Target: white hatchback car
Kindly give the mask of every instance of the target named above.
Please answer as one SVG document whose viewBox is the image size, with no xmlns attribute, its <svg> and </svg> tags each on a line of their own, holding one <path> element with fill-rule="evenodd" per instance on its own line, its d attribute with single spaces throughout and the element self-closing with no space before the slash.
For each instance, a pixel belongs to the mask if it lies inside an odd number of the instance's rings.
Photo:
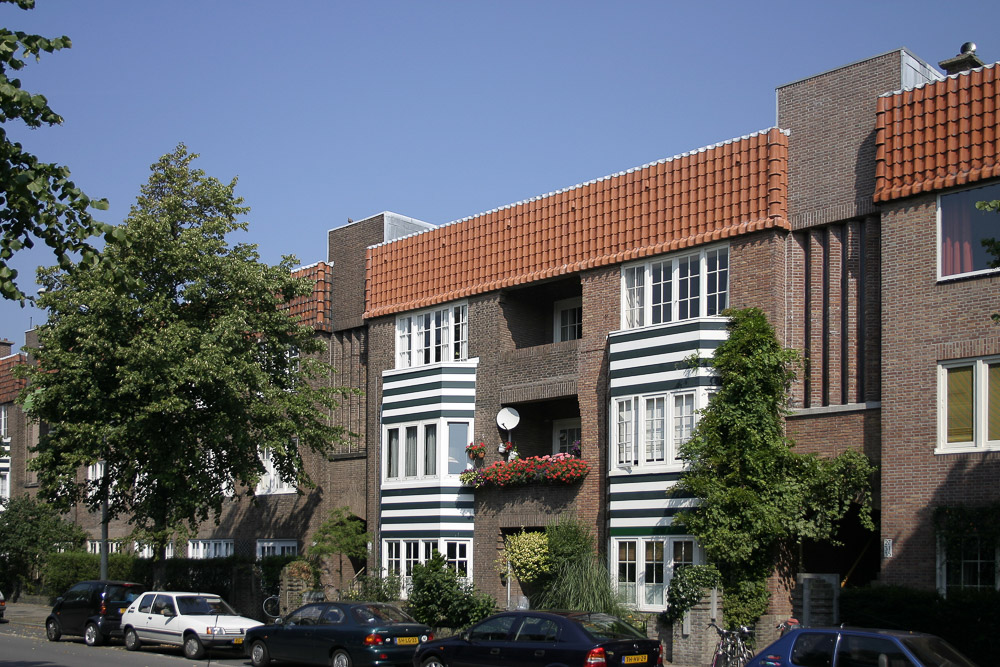
<svg viewBox="0 0 1000 667">
<path fill-rule="evenodd" d="M 181 646 L 187 659 L 197 660 L 204 656 L 206 648 L 220 647 L 241 648 L 246 630 L 263 624 L 253 619 L 240 616 L 218 595 L 205 593 L 152 591 L 145 593 L 130 604 L 122 616 L 121 626 L 124 632 L 125 644 L 128 650 L 137 650 L 143 643 Z"/>
</svg>

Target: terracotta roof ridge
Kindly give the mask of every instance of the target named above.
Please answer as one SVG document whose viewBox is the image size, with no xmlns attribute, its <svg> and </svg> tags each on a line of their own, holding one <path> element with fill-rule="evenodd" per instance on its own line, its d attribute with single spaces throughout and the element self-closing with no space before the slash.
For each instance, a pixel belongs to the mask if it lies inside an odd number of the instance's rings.
<svg viewBox="0 0 1000 667">
<path fill-rule="evenodd" d="M 789 130 L 771 126 L 751 133 L 731 138 L 674 155 L 670 157 L 662 158 L 620 171 L 546 193 L 497 207 L 442 224 L 434 228 L 417 231 L 409 234 L 368 246 L 369 249 L 387 245 L 422 234 L 471 220 L 504 210 L 514 208 L 578 189 L 613 178 L 619 177 L 657 165 L 663 164 L 696 154 L 706 152 L 727 145 L 765 135 L 776 130 L 787 136 L 791 136 Z"/>
<path fill-rule="evenodd" d="M 319 260 L 308 264 L 302 265 L 291 269 L 291 273 L 302 271 L 316 267 L 322 264 L 326 264 L 325 260 Z"/>
<path fill-rule="evenodd" d="M 905 88 L 886 92 L 878 95 L 879 98 L 895 96 L 901 93 L 909 92 L 915 90 L 928 86 L 937 84 L 948 79 L 957 79 L 961 77 L 970 75 L 972 73 L 994 68 L 995 66 L 1000 65 L 1000 61 L 948 75 L 943 75 L 942 79 L 921 83 L 909 88 Z"/>
<path fill-rule="evenodd" d="M 443 293 L 418 297 L 402 303 L 387 304 L 366 310 L 362 315 L 366 319 L 420 309 L 442 303 L 446 303 L 510 286 L 563 274 L 578 272 L 585 269 L 624 263 L 663 253 L 719 241 L 743 233 L 773 228 L 791 229 L 791 225 L 786 217 L 778 215 L 770 215 L 765 217 L 746 221 L 724 228 L 689 235 L 683 238 L 649 244 L 622 251 L 584 258 L 575 262 L 542 268 L 520 274 L 505 276 L 471 285 L 465 285 Z"/>
</svg>

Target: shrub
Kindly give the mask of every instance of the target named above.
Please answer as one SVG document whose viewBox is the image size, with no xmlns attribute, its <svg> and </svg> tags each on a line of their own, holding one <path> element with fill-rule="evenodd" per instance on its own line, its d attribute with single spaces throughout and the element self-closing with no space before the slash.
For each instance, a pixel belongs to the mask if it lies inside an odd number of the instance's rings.
<svg viewBox="0 0 1000 667">
<path fill-rule="evenodd" d="M 542 580 L 551 570 L 552 563 L 549 556 L 548 539 L 546 534 L 538 532 L 528 532 L 522 529 L 520 533 L 505 536 L 504 545 L 505 557 L 510 566 L 510 571 L 520 582 L 529 583 Z"/>
<path fill-rule="evenodd" d="M 593 552 L 580 558 L 565 560 L 558 564 L 550 584 L 541 591 L 532 602 L 536 608 L 561 609 L 601 612 L 621 617 L 625 617 L 630 612 L 612 586 L 608 570 Z"/>
<path fill-rule="evenodd" d="M 413 569 L 412 584 L 407 607 L 410 614 L 418 621 L 435 628 L 447 627 L 458 628 L 470 625 L 493 613 L 496 605 L 495 600 L 487 594 L 477 592 L 471 584 L 464 584 L 459 581 L 458 574 L 439 552 L 435 551 L 431 559 L 424 564 L 416 564 Z"/>
<path fill-rule="evenodd" d="M 659 615 L 665 623 L 672 623 L 679 620 L 703 598 L 710 589 L 718 587 L 721 579 L 718 570 L 712 565 L 689 565 L 678 569 L 672 577 L 668 586 L 668 593 L 669 607 Z"/>
<path fill-rule="evenodd" d="M 401 578 L 397 575 L 391 574 L 385 577 L 377 575 L 360 575 L 348 586 L 341 590 L 341 600 L 350 600 L 384 602 L 392 602 L 400 599 L 401 587 Z"/>
</svg>

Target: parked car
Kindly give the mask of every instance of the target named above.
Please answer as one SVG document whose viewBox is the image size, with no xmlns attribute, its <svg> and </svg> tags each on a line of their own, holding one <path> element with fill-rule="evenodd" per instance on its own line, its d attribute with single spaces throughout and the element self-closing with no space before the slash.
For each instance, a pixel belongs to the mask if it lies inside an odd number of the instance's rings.
<svg viewBox="0 0 1000 667">
<path fill-rule="evenodd" d="M 5 599 L 3 595 L 2 591 L 0 591 L 0 621 L 2 621 L 4 617 L 5 607 Z"/>
<path fill-rule="evenodd" d="M 255 667 L 262 667 L 274 660 L 338 667 L 356 667 L 411 664 L 415 650 L 434 638 L 430 628 L 416 621 L 398 608 L 390 604 L 369 602 L 324 602 L 304 605 L 270 625 L 259 626 L 246 633 L 245 650 Z"/>
<path fill-rule="evenodd" d="M 197 660 L 203 657 L 207 648 L 241 648 L 248 629 L 261 625 L 260 621 L 240 616 L 218 595 L 206 593 L 153 591 L 144 594 L 130 605 L 123 615 L 121 623 L 124 633 L 126 650 L 137 651 L 143 643 L 181 646 L 187 659 Z"/>
<path fill-rule="evenodd" d="M 842 667 L 977 667 L 946 641 L 934 635 L 913 632 L 854 628 L 799 628 L 789 632 L 763 650 L 748 663 L 746 667 L 829 667 L 834 665 Z"/>
<path fill-rule="evenodd" d="M 83 636 L 88 645 L 95 646 L 106 642 L 108 638 L 121 636 L 121 616 L 125 608 L 145 590 L 144 585 L 133 582 L 110 580 L 90 580 L 77 583 L 56 599 L 50 613 L 45 622 L 46 634 L 49 641 L 58 641 L 62 635 Z"/>
<path fill-rule="evenodd" d="M 623 620 L 603 613 L 573 612 L 512 611 L 491 616 L 454 637 L 429 642 L 420 646 L 413 658 L 413 667 L 481 666 L 516 665 L 520 667 L 543 667 L 547 665 L 574 665 L 591 667 L 652 666 L 662 664 L 660 641 L 650 639 Z"/>
</svg>

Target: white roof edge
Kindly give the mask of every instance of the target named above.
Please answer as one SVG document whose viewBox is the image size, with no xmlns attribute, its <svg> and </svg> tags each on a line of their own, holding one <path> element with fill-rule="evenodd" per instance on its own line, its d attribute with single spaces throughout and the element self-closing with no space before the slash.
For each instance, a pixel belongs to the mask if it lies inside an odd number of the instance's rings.
<svg viewBox="0 0 1000 667">
<path fill-rule="evenodd" d="M 377 213 L 371 214 L 357 220 L 351 220 L 350 222 L 331 228 L 327 229 L 327 235 L 334 230 L 348 226 L 355 225 L 380 215 L 389 216 L 415 224 L 426 226 L 429 230 L 437 227 L 434 224 L 388 210 L 384 210 Z"/>
<path fill-rule="evenodd" d="M 732 143 L 745 140 L 765 134 L 773 129 L 777 129 L 787 136 L 791 135 L 789 131 L 772 126 L 767 128 L 688 151 L 669 157 L 660 159 L 621 171 L 603 176 L 557 190 L 501 206 L 445 223 L 431 229 L 437 229 L 471 220 L 484 215 L 540 200 L 577 189 L 612 178 L 618 177 L 656 165 L 674 161 L 678 159 L 717 148 Z M 415 236 L 432 230 L 424 230 L 386 241 L 368 246 L 370 248 L 378 247 Z"/>
<path fill-rule="evenodd" d="M 305 270 L 317 266 L 322 263 L 329 263 L 324 260 L 320 260 L 307 264 L 302 265 L 295 267 L 290 271 L 295 272 Z"/>
<path fill-rule="evenodd" d="M 846 68 L 852 67 L 859 64 L 889 55 L 899 53 L 904 53 L 926 65 L 935 72 L 937 71 L 933 66 L 917 56 L 909 49 L 905 47 L 899 47 L 885 52 L 866 57 L 822 71 L 776 86 L 776 90 L 793 85 Z"/>
</svg>

